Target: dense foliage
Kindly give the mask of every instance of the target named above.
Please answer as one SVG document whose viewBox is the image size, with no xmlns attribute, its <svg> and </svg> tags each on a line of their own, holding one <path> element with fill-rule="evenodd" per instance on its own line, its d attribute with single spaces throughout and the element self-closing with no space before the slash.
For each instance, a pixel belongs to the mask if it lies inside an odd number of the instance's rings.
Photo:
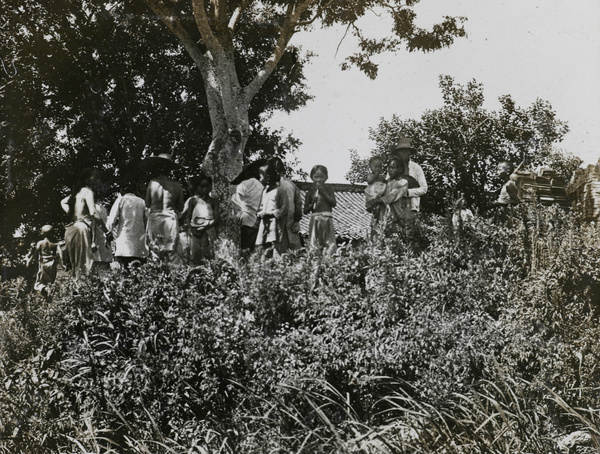
<svg viewBox="0 0 600 454">
<path fill-rule="evenodd" d="M 0 184 L 0 245 L 9 246 L 17 228 L 27 237 L 46 223 L 57 225 L 65 220 L 59 203 L 73 185 L 81 169 L 94 166 L 106 170 L 107 192 L 113 191 L 121 179 L 130 177 L 131 170 L 143 157 L 160 152 L 171 152 L 176 160 L 187 167 L 187 178 L 198 173 L 212 139 L 211 125 L 202 78 L 180 43 L 138 2 L 116 2 L 107 0 L 42 2 L 37 0 L 10 0 L 0 4 L 0 21 L 5 39 L 0 44 Z M 264 119 L 276 111 L 291 111 L 304 105 L 309 98 L 305 90 L 303 68 L 307 58 L 294 46 L 288 48 L 277 70 L 267 82 L 249 111 L 249 121 L 254 133 L 247 146 L 246 158 L 261 153 L 291 158 L 298 144 L 296 140 L 262 126 Z M 238 61 L 240 78 L 249 78 L 269 51 L 263 42 L 249 42 L 249 46 L 240 52 Z"/>
<path fill-rule="evenodd" d="M 315 255 L 289 255 L 279 262 L 255 256 L 242 262 L 225 242 L 217 260 L 197 268 L 172 268 L 155 261 L 130 272 L 114 271 L 79 286 L 64 278 L 54 297 L 45 299 L 29 292 L 23 279 L 2 283 L 0 333 L 0 449 L 6 452 L 238 452 L 381 452 L 385 445 L 394 452 L 556 452 L 556 437 L 581 427 L 597 438 L 600 406 L 597 390 L 600 367 L 598 315 L 600 304 L 600 238 L 597 226 L 581 225 L 558 210 L 524 206 L 511 229 L 483 221 L 454 233 L 443 218 L 429 218 L 424 226 L 425 250 L 417 254 L 393 237 L 382 243 L 344 247 L 332 258 Z"/>
<path fill-rule="evenodd" d="M 580 159 L 557 147 L 568 130 L 567 124 L 557 118 L 556 113 L 547 101 L 538 100 L 526 108 L 518 107 L 509 95 L 500 97 L 501 108 L 497 112 L 484 109 L 483 85 L 473 80 L 465 85 L 458 84 L 449 76 L 440 76 L 440 85 L 444 102 L 441 108 L 427 111 L 417 120 L 404 120 L 394 115 L 390 120 L 382 119 L 377 127 L 370 129 L 370 138 L 376 143 L 371 155 L 387 156 L 400 137 L 411 137 L 418 152 L 413 159 L 423 167 L 429 186 L 428 197 L 422 201 L 430 211 L 444 213 L 444 201 L 448 198 L 447 188 L 454 188 L 457 194 L 463 192 L 469 203 L 480 208 L 485 207 L 501 185 L 496 177 L 498 163 L 507 160 L 527 171 L 541 166 L 547 166 L 556 170 L 568 181 L 574 171 L 581 163 Z M 352 156 L 352 165 L 347 177 L 351 182 L 363 182 L 368 172 L 368 158 L 362 160 L 355 152 Z"/>
</svg>

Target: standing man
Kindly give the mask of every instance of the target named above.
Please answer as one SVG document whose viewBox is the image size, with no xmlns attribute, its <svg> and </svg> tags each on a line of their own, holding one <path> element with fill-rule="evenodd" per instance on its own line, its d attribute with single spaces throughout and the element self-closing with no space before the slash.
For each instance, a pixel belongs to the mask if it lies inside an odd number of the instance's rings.
<svg viewBox="0 0 600 454">
<path fill-rule="evenodd" d="M 414 244 L 419 237 L 419 230 L 418 221 L 420 209 L 420 198 L 426 194 L 428 188 L 424 173 L 420 165 L 412 161 L 411 158 L 416 151 L 412 146 L 410 138 L 400 138 L 396 146 L 391 151 L 392 156 L 400 162 L 404 168 L 403 173 L 407 174 L 415 179 L 419 186 L 407 189 L 407 196 L 410 202 L 410 212 L 404 223 L 404 235 L 406 240 Z"/>
<path fill-rule="evenodd" d="M 154 166 L 157 176 L 150 181 L 147 188 L 145 202 L 149 212 L 147 223 L 147 239 L 151 248 L 166 256 L 171 263 L 182 263 L 176 251 L 178 243 L 179 231 L 179 217 L 184 205 L 183 189 L 181 184 L 168 177 L 169 171 L 181 167 L 173 161 L 170 154 L 163 153 L 156 156 L 146 158 L 144 162 Z"/>
<path fill-rule="evenodd" d="M 278 253 L 283 253 L 289 250 L 297 250 L 301 248 L 301 244 L 299 230 L 299 224 L 303 214 L 302 200 L 300 192 L 297 186 L 285 177 L 286 173 L 286 169 L 282 160 L 278 157 L 271 158 L 271 161 L 274 166 L 276 171 L 280 176 L 279 189 L 284 192 L 287 208 L 287 213 L 285 221 L 285 228 L 283 232 L 283 240 L 278 248 Z"/>
</svg>

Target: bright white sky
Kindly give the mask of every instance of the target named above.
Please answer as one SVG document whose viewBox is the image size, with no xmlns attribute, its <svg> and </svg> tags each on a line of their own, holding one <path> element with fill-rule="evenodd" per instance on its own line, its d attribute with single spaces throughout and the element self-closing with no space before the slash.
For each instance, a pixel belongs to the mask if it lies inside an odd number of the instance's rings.
<svg viewBox="0 0 600 454">
<path fill-rule="evenodd" d="M 345 57 L 353 52 L 356 43 L 347 37 L 336 56 L 336 50 L 345 30 L 341 28 L 315 31 L 294 37 L 294 42 L 318 54 L 305 69 L 309 91 L 315 98 L 304 108 L 290 115 L 278 113 L 268 124 L 292 133 L 303 142 L 297 154 L 302 167 L 307 172 L 314 164 L 323 164 L 329 168 L 329 182 L 343 182 L 350 165 L 349 150 L 354 148 L 363 156 L 368 156 L 373 144 L 368 138 L 368 129 L 377 126 L 380 118 L 390 118 L 394 113 L 405 119 L 419 118 L 425 110 L 441 107 L 442 99 L 438 83 L 440 74 L 448 74 L 462 85 L 473 79 L 483 83 L 487 109 L 499 109 L 498 97 L 509 93 L 520 107 L 527 107 L 537 98 L 548 100 L 560 119 L 568 122 L 570 131 L 560 146 L 583 159 L 586 165 L 598 162 L 600 145 L 600 0 L 423 0 L 417 7 L 418 25 L 425 26 L 438 21 L 444 16 L 466 16 L 468 37 L 457 40 L 452 47 L 428 54 L 403 52 L 381 55 L 378 79 L 372 81 L 357 70 L 341 71 L 339 67 Z M 381 26 L 384 19 L 373 16 L 365 20 L 365 27 L 379 33 L 386 32 Z"/>
</svg>

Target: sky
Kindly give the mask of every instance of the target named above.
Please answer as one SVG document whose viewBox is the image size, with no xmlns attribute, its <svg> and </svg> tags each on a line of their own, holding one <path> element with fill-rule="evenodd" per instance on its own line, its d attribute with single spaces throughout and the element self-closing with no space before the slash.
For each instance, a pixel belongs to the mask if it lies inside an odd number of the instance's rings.
<svg viewBox="0 0 600 454">
<path fill-rule="evenodd" d="M 559 146 L 581 158 L 585 165 L 598 163 L 600 153 L 600 0 L 508 0 L 500 1 L 464 0 L 423 0 L 416 7 L 418 26 L 427 26 L 442 20 L 443 16 L 465 16 L 468 37 L 459 39 L 449 48 L 430 53 L 410 52 L 386 53 L 375 60 L 380 63 L 378 78 L 373 81 L 356 69 L 341 71 L 340 66 L 346 56 L 354 52 L 357 43 L 349 36 L 342 40 L 344 28 L 316 29 L 295 36 L 291 42 L 317 54 L 305 69 L 308 90 L 315 98 L 306 106 L 291 114 L 277 113 L 267 124 L 292 134 L 302 142 L 297 154 L 302 169 L 308 172 L 315 163 L 328 166 L 330 182 L 344 182 L 350 166 L 349 149 L 356 149 L 360 156 L 368 156 L 374 145 L 368 138 L 370 128 L 375 128 L 381 118 L 390 118 L 394 113 L 403 119 L 418 119 L 425 110 L 442 107 L 439 74 L 451 75 L 459 85 L 475 79 L 484 85 L 485 107 L 491 110 L 500 109 L 498 97 L 509 93 L 518 106 L 526 108 L 538 98 L 549 101 L 560 119 L 568 122 L 570 131 Z M 386 32 L 385 18 L 373 15 L 362 20 L 362 26 L 376 36 Z"/>
</svg>

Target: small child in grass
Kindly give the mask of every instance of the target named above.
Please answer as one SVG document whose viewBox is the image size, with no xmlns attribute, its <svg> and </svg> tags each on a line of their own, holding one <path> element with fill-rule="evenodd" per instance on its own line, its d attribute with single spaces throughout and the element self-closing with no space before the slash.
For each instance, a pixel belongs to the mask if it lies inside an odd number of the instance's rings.
<svg viewBox="0 0 600 454">
<path fill-rule="evenodd" d="M 328 254 L 334 253 L 337 249 L 332 210 L 336 205 L 336 201 L 335 194 L 332 188 L 325 186 L 328 176 L 328 172 L 326 167 L 322 165 L 316 165 L 311 169 L 310 176 L 314 183 L 313 187 L 306 193 L 304 208 L 304 214 L 312 213 L 309 226 L 308 244 L 310 248 L 324 248 Z"/>
<path fill-rule="evenodd" d="M 58 243 L 52 241 L 53 237 L 53 227 L 50 225 L 44 225 L 41 230 L 42 240 L 38 241 L 34 248 L 33 252 L 26 265 L 29 266 L 36 261 L 38 262 L 38 271 L 36 275 L 36 280 L 34 285 L 34 289 L 46 296 L 50 293 L 51 286 L 55 282 L 57 273 L 57 268 L 60 262 L 62 265 L 62 251 Z"/>
</svg>

